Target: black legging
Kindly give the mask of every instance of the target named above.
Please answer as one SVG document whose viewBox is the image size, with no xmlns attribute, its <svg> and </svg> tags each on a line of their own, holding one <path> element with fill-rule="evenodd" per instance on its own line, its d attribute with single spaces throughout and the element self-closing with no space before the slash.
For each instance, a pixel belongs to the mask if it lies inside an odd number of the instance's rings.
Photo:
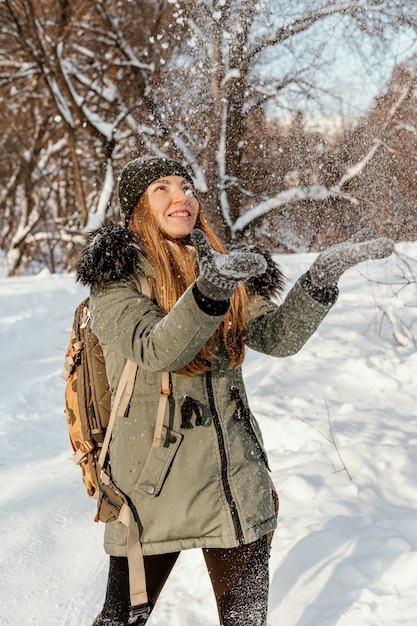
<svg viewBox="0 0 417 626">
<path fill-rule="evenodd" d="M 231 549 L 204 549 L 203 553 L 216 600 L 221 624 L 225 626 L 266 626 L 269 584 L 268 551 L 267 539 L 265 535 L 254 543 Z M 105 601 L 102 612 L 96 619 L 93 626 L 101 626 L 112 623 L 122 626 L 128 626 L 128 619 L 130 608 L 127 557 L 110 557 L 109 575 Z M 146 556 L 144 558 L 148 597 L 151 604 L 155 604 L 179 555 L 179 552 L 169 554 Z"/>
</svg>

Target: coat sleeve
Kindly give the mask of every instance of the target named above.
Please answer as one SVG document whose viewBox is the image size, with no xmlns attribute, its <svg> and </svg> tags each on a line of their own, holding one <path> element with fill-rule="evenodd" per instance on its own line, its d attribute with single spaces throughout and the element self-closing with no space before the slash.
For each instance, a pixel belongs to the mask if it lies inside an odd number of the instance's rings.
<svg viewBox="0 0 417 626">
<path fill-rule="evenodd" d="M 301 285 L 299 280 L 289 292 L 283 303 L 279 305 L 262 296 L 255 296 L 251 299 L 248 310 L 248 330 L 247 343 L 248 347 L 268 355 L 279 357 L 289 356 L 298 352 L 308 339 L 316 330 L 333 305 L 335 301 L 325 304 L 315 300 Z"/>
<path fill-rule="evenodd" d="M 137 363 L 143 368 L 152 371 L 175 371 L 185 366 L 193 359 L 219 326 L 225 315 L 210 315 L 201 310 L 197 304 L 191 286 L 181 297 L 170 312 L 165 316 L 158 306 L 145 296 L 139 293 L 133 281 L 121 280 L 92 293 L 90 298 L 91 326 L 101 343 L 108 345 L 124 357 Z"/>
</svg>

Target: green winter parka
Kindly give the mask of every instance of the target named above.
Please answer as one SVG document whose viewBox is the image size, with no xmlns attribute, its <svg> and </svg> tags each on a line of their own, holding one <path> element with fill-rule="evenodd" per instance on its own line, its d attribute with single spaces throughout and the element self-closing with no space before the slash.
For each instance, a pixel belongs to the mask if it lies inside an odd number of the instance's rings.
<svg viewBox="0 0 417 626">
<path fill-rule="evenodd" d="M 139 292 L 131 274 L 135 271 L 152 276 L 152 269 L 138 250 L 131 250 L 131 257 L 122 271 L 112 269 L 103 281 L 103 265 L 96 260 L 109 256 L 109 251 L 114 250 L 114 231 L 110 239 L 103 226 L 91 239 L 83 254 L 79 279 L 91 286 L 90 306 L 92 327 L 103 348 L 111 391 L 115 391 L 127 358 L 137 363 L 138 369 L 128 415 L 115 422 L 110 447 L 111 472 L 114 482 L 130 499 L 139 527 L 144 555 L 161 554 L 191 548 L 229 548 L 254 541 L 275 528 L 276 522 L 267 457 L 258 423 L 249 408 L 241 368 L 229 369 L 226 354 L 221 351 L 211 370 L 198 376 L 180 376 L 175 372 L 190 362 L 216 330 L 225 315 L 209 315 L 198 306 L 192 286 L 185 292 L 168 315 L 164 315 L 156 304 Z M 253 294 L 249 298 L 247 346 L 266 355 L 284 357 L 296 353 L 314 332 L 333 304 L 336 296 L 325 304 L 311 296 L 298 280 L 280 305 L 263 295 Z M 172 391 L 167 404 L 160 448 L 151 447 L 160 394 L 162 371 L 169 371 Z M 120 523 L 105 524 L 105 551 L 114 556 L 126 556 L 126 528 Z"/>
</svg>

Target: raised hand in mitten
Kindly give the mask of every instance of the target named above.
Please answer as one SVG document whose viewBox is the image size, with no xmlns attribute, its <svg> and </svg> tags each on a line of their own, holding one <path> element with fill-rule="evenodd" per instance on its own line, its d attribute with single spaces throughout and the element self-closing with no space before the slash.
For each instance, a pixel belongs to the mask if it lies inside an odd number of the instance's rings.
<svg viewBox="0 0 417 626">
<path fill-rule="evenodd" d="M 350 268 L 366 260 L 387 258 L 394 251 L 394 244 L 389 238 L 379 238 L 364 241 L 360 232 L 349 241 L 333 246 L 319 254 L 310 268 L 309 272 L 312 283 L 319 288 L 334 287 L 343 273 Z"/>
<path fill-rule="evenodd" d="M 205 297 L 215 300 L 226 300 L 230 298 L 236 288 L 250 278 L 264 273 L 267 268 L 267 262 L 261 254 L 239 251 L 234 251 L 228 254 L 220 254 L 212 249 L 205 234 L 199 229 L 194 229 L 191 234 L 191 239 L 196 247 L 197 257 L 200 273 L 196 283 L 199 290 Z"/>
</svg>

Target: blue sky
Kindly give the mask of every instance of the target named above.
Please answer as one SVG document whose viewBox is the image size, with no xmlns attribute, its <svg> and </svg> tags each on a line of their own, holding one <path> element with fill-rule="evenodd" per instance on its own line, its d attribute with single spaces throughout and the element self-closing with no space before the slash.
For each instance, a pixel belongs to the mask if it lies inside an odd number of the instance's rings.
<svg viewBox="0 0 417 626">
<path fill-rule="evenodd" d="M 292 91 L 280 91 L 280 101 L 283 106 L 277 113 L 287 113 L 293 109 L 312 114 L 339 114 L 356 117 L 365 114 L 377 96 L 384 94 L 396 65 L 417 56 L 417 34 L 413 31 L 398 33 L 393 27 L 384 42 L 379 42 L 352 28 L 352 24 L 337 15 L 324 22 L 318 22 L 308 30 L 274 49 L 270 49 L 264 56 L 264 63 L 259 75 L 267 78 L 273 74 L 280 81 L 286 72 L 301 72 L 303 78 L 316 89 L 316 99 L 311 99 L 302 94 Z M 315 71 L 307 70 L 304 74 L 304 68 L 312 65 L 314 58 Z M 329 95 L 323 92 L 329 90 Z"/>
</svg>

